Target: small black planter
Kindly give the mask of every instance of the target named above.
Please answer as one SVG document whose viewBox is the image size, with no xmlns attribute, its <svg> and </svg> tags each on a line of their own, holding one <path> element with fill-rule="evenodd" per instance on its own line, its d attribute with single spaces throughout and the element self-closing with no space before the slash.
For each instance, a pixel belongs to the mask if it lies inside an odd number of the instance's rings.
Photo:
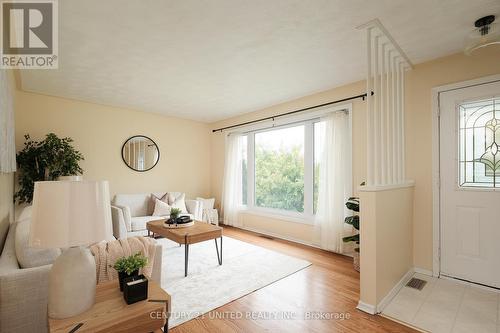
<svg viewBox="0 0 500 333">
<path fill-rule="evenodd" d="M 139 275 L 139 270 L 135 270 L 137 271 L 133 271 L 129 276 L 126 272 L 118 272 L 119 277 L 119 281 L 120 291 L 123 291 L 123 285 L 124 279 L 130 277 Z"/>
<path fill-rule="evenodd" d="M 148 298 L 148 279 L 143 275 L 134 276 L 126 277 L 123 282 L 123 293 L 124 299 L 127 304 L 132 304 L 144 300 Z"/>
</svg>

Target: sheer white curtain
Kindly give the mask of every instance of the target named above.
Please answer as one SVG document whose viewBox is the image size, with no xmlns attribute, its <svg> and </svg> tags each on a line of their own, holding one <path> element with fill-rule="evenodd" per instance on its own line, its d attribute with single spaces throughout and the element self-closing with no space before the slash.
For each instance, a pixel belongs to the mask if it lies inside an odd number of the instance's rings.
<svg viewBox="0 0 500 333">
<path fill-rule="evenodd" d="M 223 182 L 222 207 L 224 217 L 223 219 L 225 224 L 233 226 L 241 226 L 241 224 L 238 216 L 238 212 L 242 203 L 242 185 L 243 141 L 242 135 L 237 133 L 231 133 L 226 136 L 225 149 L 224 179 Z"/>
<path fill-rule="evenodd" d="M 8 74 L 6 70 L 0 70 L 0 172 L 8 173 L 16 171 L 16 156 L 14 136 L 14 121 L 13 98 Z"/>
<path fill-rule="evenodd" d="M 349 128 L 349 117 L 347 112 L 340 111 L 331 114 L 321 119 L 324 123 L 324 133 L 321 142 L 316 143 L 323 147 L 319 168 L 318 205 L 315 220 L 316 241 L 321 248 L 339 253 L 343 252 L 344 220 L 346 214 L 345 201 L 351 194 L 352 187 L 351 154 L 351 140 Z"/>
</svg>

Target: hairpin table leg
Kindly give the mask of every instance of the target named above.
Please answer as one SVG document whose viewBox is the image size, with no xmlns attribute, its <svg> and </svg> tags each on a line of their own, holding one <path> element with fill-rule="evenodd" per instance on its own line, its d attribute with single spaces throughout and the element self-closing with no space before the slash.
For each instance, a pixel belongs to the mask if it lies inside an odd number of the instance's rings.
<svg viewBox="0 0 500 333">
<path fill-rule="evenodd" d="M 220 237 L 220 253 L 219 255 L 219 250 L 216 237 L 215 240 L 214 238 L 217 253 L 217 257 L 219 265 L 222 265 L 222 237 Z"/>
<path fill-rule="evenodd" d="M 185 269 L 185 277 L 187 277 L 188 271 L 188 263 L 189 249 L 189 245 L 187 239 L 187 234 L 185 237 Z"/>
</svg>

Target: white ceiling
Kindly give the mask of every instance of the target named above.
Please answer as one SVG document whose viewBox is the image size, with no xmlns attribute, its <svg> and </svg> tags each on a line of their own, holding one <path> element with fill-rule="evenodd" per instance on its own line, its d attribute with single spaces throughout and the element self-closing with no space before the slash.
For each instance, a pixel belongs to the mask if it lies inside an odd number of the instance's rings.
<svg viewBox="0 0 500 333">
<path fill-rule="evenodd" d="M 129 108 L 207 122 L 211 122 L 248 112 L 348 83 L 363 79 L 365 74 L 364 35 L 355 27 L 378 17 L 414 64 L 461 51 L 466 36 L 472 28 L 474 20 L 486 14 L 500 14 L 500 1 L 496 0 L 240 0 L 152 0 L 148 1 L 126 0 L 59 0 L 59 70 L 22 70 L 21 77 L 23 90 L 103 104 Z"/>
</svg>

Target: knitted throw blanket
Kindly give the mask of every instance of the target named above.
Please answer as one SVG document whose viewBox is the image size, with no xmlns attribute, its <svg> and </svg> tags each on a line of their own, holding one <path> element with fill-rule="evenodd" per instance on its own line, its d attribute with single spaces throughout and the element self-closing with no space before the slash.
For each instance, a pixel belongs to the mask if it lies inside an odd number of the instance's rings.
<svg viewBox="0 0 500 333">
<path fill-rule="evenodd" d="M 112 267 L 118 258 L 130 256 L 139 252 L 147 258 L 148 258 L 148 263 L 142 270 L 140 273 L 150 277 L 155 257 L 155 243 L 154 239 L 138 236 L 124 239 L 121 239 L 108 242 L 104 241 L 95 244 L 90 247 L 91 253 L 93 254 L 96 264 L 96 275 L 98 284 L 118 278 L 118 272 Z"/>
</svg>

